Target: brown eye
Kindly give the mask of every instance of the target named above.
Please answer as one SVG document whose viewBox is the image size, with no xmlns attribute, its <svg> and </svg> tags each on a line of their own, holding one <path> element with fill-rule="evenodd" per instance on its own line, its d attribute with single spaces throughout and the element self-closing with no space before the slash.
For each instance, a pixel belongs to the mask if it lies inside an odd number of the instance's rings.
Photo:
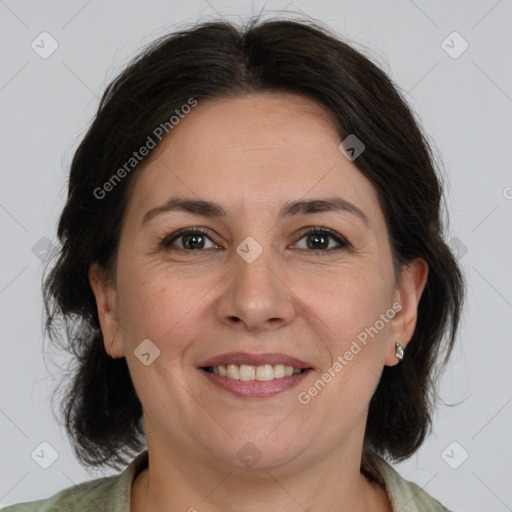
<svg viewBox="0 0 512 512">
<path fill-rule="evenodd" d="M 174 242 L 181 239 L 181 241 L 177 244 L 177 248 L 191 252 L 194 251 L 205 249 L 206 239 L 213 243 L 205 231 L 196 228 L 196 229 L 181 230 L 170 235 L 164 239 L 161 244 L 163 248 L 169 249 L 174 246 Z"/>
<path fill-rule="evenodd" d="M 345 239 L 332 230 L 324 228 L 315 228 L 309 231 L 308 231 L 301 236 L 301 239 L 306 239 L 306 249 L 321 254 L 339 250 L 350 245 Z M 330 243 L 330 239 L 334 240 L 339 247 L 334 247 L 328 248 Z"/>
<path fill-rule="evenodd" d="M 161 245 L 165 250 L 177 249 L 189 252 L 194 252 L 213 248 L 218 245 L 214 243 L 204 230 L 197 228 L 180 230 L 168 236 L 162 240 Z M 334 231 L 326 228 L 318 228 L 314 228 L 302 234 L 301 239 L 306 239 L 306 247 L 303 249 L 319 254 L 324 254 L 343 249 L 350 246 L 349 242 Z M 338 246 L 329 247 L 332 239 Z M 205 245 L 209 242 L 214 245 L 209 247 Z"/>
</svg>

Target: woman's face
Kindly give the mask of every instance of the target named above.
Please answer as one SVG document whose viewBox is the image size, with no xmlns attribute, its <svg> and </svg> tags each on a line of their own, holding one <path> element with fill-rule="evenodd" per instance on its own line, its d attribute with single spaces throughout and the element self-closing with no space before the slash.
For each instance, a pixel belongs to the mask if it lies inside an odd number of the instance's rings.
<svg viewBox="0 0 512 512">
<path fill-rule="evenodd" d="M 107 351 L 114 336 L 113 354 L 125 358 L 143 408 L 147 443 L 174 455 L 181 453 L 214 464 L 244 467 L 255 463 L 262 468 L 299 464 L 361 450 L 368 407 L 384 366 L 397 364 L 394 343 L 408 344 L 416 322 L 416 309 L 426 278 L 426 264 L 408 267 L 400 284 L 396 285 L 385 221 L 372 185 L 338 147 L 341 141 L 324 111 L 309 99 L 281 93 L 265 93 L 230 99 L 201 101 L 173 130 L 168 139 L 136 177 L 122 227 L 115 283 L 104 287 L 94 266 L 89 276 L 96 296 Z M 171 199 L 216 203 L 216 208 L 164 208 Z M 308 369 L 302 373 L 284 377 L 282 365 Z M 309 202 L 329 200 L 345 208 L 324 208 Z M 205 367 L 226 365 L 227 375 L 211 373 Z M 186 229 L 195 233 L 173 237 L 177 231 Z M 328 230 L 307 234 L 315 227 Z"/>
</svg>

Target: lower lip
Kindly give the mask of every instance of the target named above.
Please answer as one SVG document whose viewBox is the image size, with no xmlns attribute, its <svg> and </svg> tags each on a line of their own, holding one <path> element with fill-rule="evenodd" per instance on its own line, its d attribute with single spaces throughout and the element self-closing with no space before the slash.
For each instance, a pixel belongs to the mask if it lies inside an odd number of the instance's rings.
<svg viewBox="0 0 512 512">
<path fill-rule="evenodd" d="M 280 378 L 269 381 L 244 381 L 232 379 L 215 374 L 202 369 L 199 369 L 211 382 L 222 389 L 226 390 L 239 397 L 250 398 L 263 398 L 273 396 L 293 388 L 303 381 L 312 370 L 308 368 L 299 374 Z"/>
</svg>

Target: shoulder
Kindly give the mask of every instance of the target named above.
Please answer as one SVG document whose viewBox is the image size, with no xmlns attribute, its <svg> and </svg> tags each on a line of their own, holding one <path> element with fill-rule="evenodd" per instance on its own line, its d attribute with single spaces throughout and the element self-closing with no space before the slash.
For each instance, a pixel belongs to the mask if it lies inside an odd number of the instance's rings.
<svg viewBox="0 0 512 512">
<path fill-rule="evenodd" d="M 20 503 L 1 509 L 0 512 L 35 512 L 79 510 L 86 512 L 104 508 L 100 505 L 105 505 L 105 497 L 110 494 L 115 486 L 118 477 L 106 477 L 85 482 L 65 489 L 48 498 L 35 501 Z"/>
<path fill-rule="evenodd" d="M 420 487 L 416 484 L 403 478 L 384 458 L 376 455 L 374 462 L 377 467 L 378 472 L 383 478 L 394 511 L 409 512 L 423 512 L 427 510 L 430 512 L 452 512 L 427 493 Z"/>
<path fill-rule="evenodd" d="M 111 512 L 129 512 L 130 508 L 131 489 L 134 478 L 148 464 L 148 454 L 146 450 L 135 457 L 122 473 L 117 475 L 94 479 L 67 488 L 46 499 L 16 504 L 0 509 L 0 512 L 63 512 L 75 511 L 86 512 L 97 512 L 102 509 Z"/>
</svg>

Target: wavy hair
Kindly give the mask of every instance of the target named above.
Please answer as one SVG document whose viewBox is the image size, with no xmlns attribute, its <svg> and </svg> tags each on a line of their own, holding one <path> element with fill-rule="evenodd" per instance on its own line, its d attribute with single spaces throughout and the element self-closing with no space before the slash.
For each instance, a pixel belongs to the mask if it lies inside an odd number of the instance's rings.
<svg viewBox="0 0 512 512">
<path fill-rule="evenodd" d="M 88 270 L 95 261 L 112 277 L 115 273 L 120 230 L 133 178 L 142 165 L 137 166 L 109 191 L 108 200 L 99 199 L 94 191 L 103 186 L 157 127 L 190 99 L 223 98 L 270 91 L 303 95 L 326 107 L 342 140 L 354 133 L 367 148 L 353 163 L 374 185 L 389 232 L 395 276 L 399 277 L 403 265 L 421 256 L 430 265 L 427 282 L 418 306 L 417 324 L 404 359 L 398 366 L 385 367 L 369 407 L 362 457 L 361 471 L 372 479 L 379 479 L 372 468 L 375 453 L 399 462 L 411 456 L 420 447 L 431 427 L 441 351 L 446 352 L 442 365 L 446 365 L 455 341 L 465 294 L 465 281 L 457 261 L 444 239 L 441 207 L 443 189 L 437 161 L 427 139 L 399 87 L 367 56 L 318 22 L 281 19 L 263 21 L 256 17 L 239 26 L 226 21 L 208 21 L 161 37 L 144 49 L 105 90 L 93 121 L 73 157 L 70 169 L 67 201 L 59 218 L 57 233 L 60 243 L 52 270 L 42 278 L 45 313 L 45 335 L 71 355 L 74 366 L 69 373 L 70 382 L 60 400 L 60 412 L 79 462 L 85 466 L 121 468 L 145 446 L 142 406 L 133 386 L 125 358 L 114 360 L 105 352 L 95 299 L 88 280 Z"/>
</svg>

